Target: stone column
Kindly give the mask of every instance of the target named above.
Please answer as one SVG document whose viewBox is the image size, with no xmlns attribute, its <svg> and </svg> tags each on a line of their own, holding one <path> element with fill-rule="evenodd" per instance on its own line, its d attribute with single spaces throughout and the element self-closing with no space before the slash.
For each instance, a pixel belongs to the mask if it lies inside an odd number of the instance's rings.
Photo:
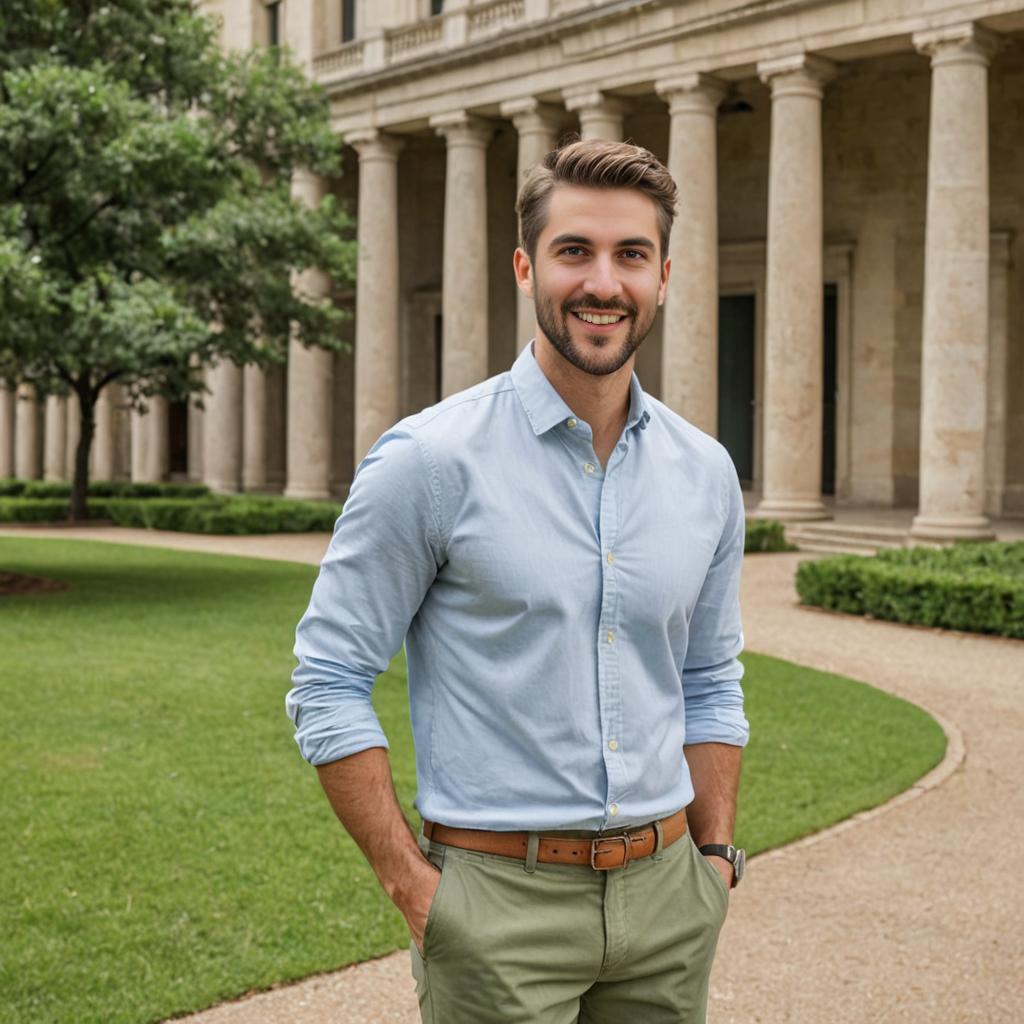
<svg viewBox="0 0 1024 1024">
<path fill-rule="evenodd" d="M 758 508 L 758 516 L 788 520 L 828 519 L 821 495 L 823 396 L 823 226 L 821 110 L 824 85 L 834 72 L 833 64 L 805 53 L 760 63 L 757 70 L 772 94 L 767 241 L 767 270 L 765 327 L 763 496 Z"/>
<path fill-rule="evenodd" d="M 39 411 L 35 388 L 29 384 L 20 384 L 17 390 L 15 441 L 15 475 L 22 479 L 38 479 L 41 474 L 41 452 L 39 430 Z"/>
<path fill-rule="evenodd" d="M 305 348 L 294 338 L 289 347 L 287 387 L 287 479 L 285 493 L 287 497 L 307 499 L 325 499 L 329 497 L 331 398 L 333 387 L 333 353 L 318 347 Z M 304 170 L 295 172 L 292 182 L 292 197 L 312 208 L 318 205 L 326 191 L 326 184 L 321 178 Z M 308 270 L 295 277 L 295 291 L 313 298 L 325 296 L 329 292 L 330 281 L 322 271 Z"/>
<path fill-rule="evenodd" d="M 358 228 L 358 264 L 355 321 L 354 367 L 355 381 L 355 447 L 354 460 L 357 465 L 380 436 L 400 418 L 400 309 L 398 221 L 398 157 L 402 142 L 375 129 L 351 134 L 346 140 L 359 154 Z"/>
<path fill-rule="evenodd" d="M 260 366 L 246 365 L 243 369 L 242 448 L 242 488 L 246 491 L 263 491 L 266 487 L 266 463 L 267 443 L 266 420 L 266 374 Z"/>
<path fill-rule="evenodd" d="M 0 382 L 0 479 L 9 478 L 15 476 L 15 433 L 16 411 L 16 392 Z"/>
<path fill-rule="evenodd" d="M 133 409 L 131 415 L 131 482 L 162 482 L 166 477 L 169 466 L 168 401 L 161 396 L 146 398 L 147 410 L 144 414 Z"/>
<path fill-rule="evenodd" d="M 662 401 L 707 434 L 718 435 L 718 233 L 717 216 L 717 108 L 725 94 L 725 85 L 709 75 L 694 73 L 656 84 L 657 91 L 670 105 L 670 139 L 668 167 L 679 188 L 679 206 L 669 252 L 672 262 L 663 320 L 662 377 Z"/>
<path fill-rule="evenodd" d="M 242 368 L 225 358 L 207 370 L 207 381 L 211 394 L 206 396 L 205 405 L 203 453 L 203 481 L 212 491 L 224 493 L 238 492 L 241 484 L 242 450 Z"/>
<path fill-rule="evenodd" d="M 46 400 L 45 407 L 44 440 L 44 481 L 62 481 L 66 479 L 67 404 L 65 396 L 49 395 Z"/>
<path fill-rule="evenodd" d="M 72 392 L 67 396 L 66 407 L 66 461 L 65 478 L 70 482 L 74 480 L 77 449 L 81 433 L 81 410 L 79 397 L 76 392 Z M 93 443 L 95 445 L 95 432 Z"/>
<path fill-rule="evenodd" d="M 488 372 L 488 283 L 486 163 L 487 145 L 493 131 L 488 122 L 462 111 L 431 118 L 431 124 L 447 141 L 447 159 L 445 193 L 442 313 L 443 324 L 442 395 L 446 397 L 484 380 Z"/>
<path fill-rule="evenodd" d="M 92 479 L 102 481 L 114 480 L 115 470 L 115 436 L 114 413 L 115 389 L 119 386 L 110 382 L 100 392 L 95 405 L 95 429 L 91 455 L 90 475 Z"/>
<path fill-rule="evenodd" d="M 517 180 L 520 188 L 530 168 L 541 162 L 546 154 L 555 148 L 564 113 L 552 105 L 542 103 L 535 98 L 526 98 L 503 103 L 500 108 L 502 116 L 511 119 L 518 135 Z M 522 351 L 534 335 L 536 326 L 534 302 L 517 289 L 517 351 Z"/>
<path fill-rule="evenodd" d="M 932 540 L 992 537 L 985 511 L 985 439 L 987 408 L 989 248 L 988 65 L 999 38 L 976 25 L 966 24 L 915 34 L 915 47 L 932 58 L 925 252 L 919 511 L 911 527 L 911 536 Z"/>
<path fill-rule="evenodd" d="M 577 113 L 580 121 L 580 134 L 583 140 L 595 139 L 620 142 L 623 138 L 623 118 L 628 107 L 624 101 L 596 89 L 589 88 L 584 90 L 563 92 L 564 101 L 567 110 Z"/>
<path fill-rule="evenodd" d="M 1004 490 L 1006 484 L 1007 422 L 1009 410 L 1009 397 L 1008 384 L 1010 378 L 1009 351 L 1011 274 L 1013 233 L 1008 231 L 997 231 L 991 233 L 989 303 L 989 351 L 986 442 L 986 512 L 995 517 L 1002 515 Z"/>
</svg>

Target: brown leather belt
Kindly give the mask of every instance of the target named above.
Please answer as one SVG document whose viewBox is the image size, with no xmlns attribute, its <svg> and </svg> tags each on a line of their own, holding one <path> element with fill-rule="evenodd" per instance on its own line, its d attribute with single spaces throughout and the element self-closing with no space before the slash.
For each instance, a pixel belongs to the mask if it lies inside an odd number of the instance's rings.
<svg viewBox="0 0 1024 1024">
<path fill-rule="evenodd" d="M 631 861 L 648 856 L 654 852 L 657 838 L 654 826 L 650 825 L 631 832 L 588 839 L 578 839 L 548 836 L 539 837 L 537 861 L 542 863 L 575 864 L 602 870 L 628 866 Z M 455 828 L 431 822 L 423 821 L 423 834 L 428 840 L 462 849 L 526 860 L 529 834 L 525 832 L 500 832 Z M 662 832 L 662 848 L 668 847 L 687 832 L 685 808 L 658 822 Z"/>
</svg>

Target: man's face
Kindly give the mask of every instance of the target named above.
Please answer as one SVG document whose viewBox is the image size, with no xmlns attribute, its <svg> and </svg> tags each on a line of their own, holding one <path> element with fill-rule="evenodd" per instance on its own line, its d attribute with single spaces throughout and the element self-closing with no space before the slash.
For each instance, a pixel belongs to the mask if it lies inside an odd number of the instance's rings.
<svg viewBox="0 0 1024 1024">
<path fill-rule="evenodd" d="M 517 250 L 515 263 L 518 285 L 534 299 L 538 327 L 557 352 L 572 365 L 587 373 L 600 376 L 615 372 L 629 361 L 649 331 L 664 296 L 670 261 L 659 259 L 658 220 L 654 201 L 640 191 L 625 188 L 599 189 L 558 184 L 550 196 L 547 222 L 539 237 L 532 266 L 521 249 Z"/>
</svg>

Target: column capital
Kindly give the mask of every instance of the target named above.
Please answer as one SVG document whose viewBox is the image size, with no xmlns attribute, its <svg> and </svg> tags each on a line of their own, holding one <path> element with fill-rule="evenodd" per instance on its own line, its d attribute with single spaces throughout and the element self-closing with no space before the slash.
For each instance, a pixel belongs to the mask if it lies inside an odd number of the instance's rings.
<svg viewBox="0 0 1024 1024">
<path fill-rule="evenodd" d="M 504 102 L 499 106 L 502 117 L 510 119 L 519 134 L 533 132 L 548 132 L 559 129 L 565 119 L 565 111 L 556 105 L 543 102 L 534 97 L 525 97 Z"/>
<path fill-rule="evenodd" d="M 918 51 L 930 57 L 932 66 L 954 63 L 970 63 L 987 65 L 1002 44 L 1001 36 L 973 22 L 965 22 L 927 30 L 913 34 L 913 44 Z"/>
<path fill-rule="evenodd" d="M 373 160 L 379 160 L 393 162 L 397 161 L 399 153 L 405 144 L 403 139 L 375 128 L 370 128 L 352 131 L 346 134 L 344 138 L 345 143 L 356 149 L 361 163 Z"/>
<path fill-rule="evenodd" d="M 493 135 L 494 127 L 490 121 L 484 118 L 470 113 L 465 110 L 458 110 L 432 116 L 428 122 L 438 135 L 445 138 L 449 147 L 456 146 L 470 146 L 480 148 L 485 148 Z"/>
<path fill-rule="evenodd" d="M 825 84 L 837 75 L 838 66 L 832 61 L 805 52 L 771 59 L 759 62 L 757 66 L 758 74 L 762 81 L 771 88 L 773 98 L 781 96 L 805 95 L 820 99 L 823 95 Z"/>
<path fill-rule="evenodd" d="M 628 112 L 629 106 L 625 100 L 609 95 L 601 90 L 590 86 L 580 88 L 563 90 L 563 100 L 568 111 L 581 113 L 590 112 L 597 112 L 608 115 L 621 116 Z"/>
<path fill-rule="evenodd" d="M 668 102 L 671 116 L 680 113 L 701 113 L 713 116 L 728 89 L 727 84 L 710 74 L 699 72 L 691 72 L 655 82 L 655 90 L 660 97 Z"/>
</svg>

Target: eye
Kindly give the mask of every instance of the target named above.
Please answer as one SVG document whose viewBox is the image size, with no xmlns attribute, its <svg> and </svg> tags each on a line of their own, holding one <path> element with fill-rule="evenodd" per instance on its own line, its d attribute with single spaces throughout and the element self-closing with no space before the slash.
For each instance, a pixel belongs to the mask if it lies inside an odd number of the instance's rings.
<svg viewBox="0 0 1024 1024">
<path fill-rule="evenodd" d="M 559 255 L 573 255 L 582 254 L 584 251 L 580 246 L 567 246 L 559 251 Z"/>
<path fill-rule="evenodd" d="M 646 259 L 646 255 L 643 251 L 632 249 L 623 251 L 623 255 L 627 257 L 631 260 L 638 259 L 642 260 Z"/>
</svg>

